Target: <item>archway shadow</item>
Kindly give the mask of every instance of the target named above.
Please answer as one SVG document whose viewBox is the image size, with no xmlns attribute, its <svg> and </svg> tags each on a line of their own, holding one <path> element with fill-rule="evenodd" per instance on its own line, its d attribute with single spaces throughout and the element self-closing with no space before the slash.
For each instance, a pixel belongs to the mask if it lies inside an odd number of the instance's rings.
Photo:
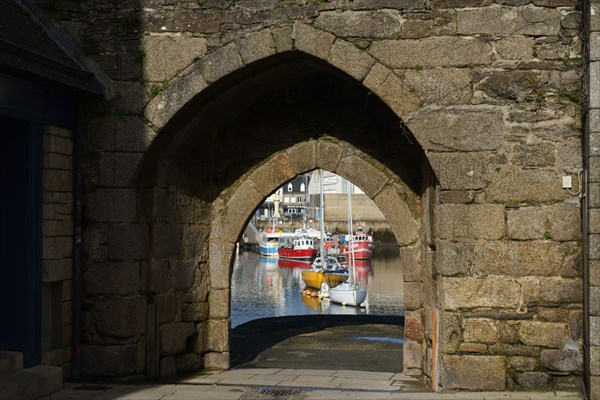
<svg viewBox="0 0 600 400">
<path fill-rule="evenodd" d="M 249 321 L 232 329 L 230 335 L 231 368 L 277 368 L 372 371 L 401 373 L 403 369 L 402 349 L 403 339 L 404 316 L 374 315 L 304 315 L 266 318 Z"/>
</svg>

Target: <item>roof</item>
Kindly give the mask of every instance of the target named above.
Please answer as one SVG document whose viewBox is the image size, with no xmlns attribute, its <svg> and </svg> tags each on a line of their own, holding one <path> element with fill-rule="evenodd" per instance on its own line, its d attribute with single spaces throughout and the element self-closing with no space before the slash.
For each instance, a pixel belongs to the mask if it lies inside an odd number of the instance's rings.
<svg viewBox="0 0 600 400">
<path fill-rule="evenodd" d="M 13 0 L 0 0 L 2 12 L 0 12 L 0 66 L 29 74 L 76 89 L 98 94 L 102 93 L 101 87 L 92 73 L 66 52 L 57 39 L 53 37 L 34 14 L 19 1 Z"/>
</svg>

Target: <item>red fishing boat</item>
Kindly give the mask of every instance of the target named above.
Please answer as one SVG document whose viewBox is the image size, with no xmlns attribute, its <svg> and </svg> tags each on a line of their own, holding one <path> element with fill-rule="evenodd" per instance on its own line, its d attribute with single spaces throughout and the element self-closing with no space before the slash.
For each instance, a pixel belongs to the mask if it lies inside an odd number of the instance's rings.
<svg viewBox="0 0 600 400">
<path fill-rule="evenodd" d="M 278 254 L 280 258 L 285 258 L 299 260 L 303 260 L 312 261 L 316 257 L 317 251 L 315 244 L 314 239 L 307 237 L 299 237 L 301 238 L 296 238 L 290 243 L 285 245 L 278 248 Z"/>
<path fill-rule="evenodd" d="M 374 247 L 373 237 L 371 235 L 359 232 L 352 236 L 352 240 L 346 245 L 342 247 L 341 254 L 345 255 L 348 259 L 351 257 L 356 260 L 360 260 L 371 259 L 372 254 Z"/>
</svg>

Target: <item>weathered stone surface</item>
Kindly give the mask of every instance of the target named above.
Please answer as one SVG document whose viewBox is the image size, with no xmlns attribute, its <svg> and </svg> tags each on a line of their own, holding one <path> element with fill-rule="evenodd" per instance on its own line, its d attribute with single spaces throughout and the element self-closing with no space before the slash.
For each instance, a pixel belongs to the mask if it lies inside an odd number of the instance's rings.
<svg viewBox="0 0 600 400">
<path fill-rule="evenodd" d="M 193 353 L 186 353 L 175 356 L 175 361 L 177 372 L 193 372 L 197 371 L 202 370 L 203 366 L 203 358 L 199 354 Z"/>
<path fill-rule="evenodd" d="M 489 171 L 495 164 L 507 162 L 505 158 L 496 154 L 485 152 L 470 152 L 466 153 L 458 152 L 429 152 L 428 158 L 438 178 L 443 189 L 452 189 L 456 190 L 477 189 L 482 188 L 485 184 L 485 179 Z"/>
<path fill-rule="evenodd" d="M 229 320 L 225 319 L 217 320 L 212 319 L 208 321 L 207 342 L 207 351 L 225 352 L 229 350 L 229 331 L 230 327 Z"/>
<path fill-rule="evenodd" d="M 147 257 L 149 244 L 146 236 L 147 232 L 145 227 L 141 225 L 125 224 L 115 225 L 111 226 L 108 237 L 108 256 L 115 260 L 130 260 L 143 259 Z"/>
<path fill-rule="evenodd" d="M 137 344 L 115 345 L 84 345 L 81 345 L 81 372 L 83 376 L 125 376 L 133 374 L 136 370 Z"/>
<path fill-rule="evenodd" d="M 487 345 L 480 343 L 461 343 L 458 350 L 459 352 L 472 353 L 485 353 L 487 349 Z"/>
<path fill-rule="evenodd" d="M 517 378 L 517 382 L 520 390 L 529 391 L 546 391 L 548 390 L 550 378 L 549 375 L 543 372 L 524 372 L 526 373 L 519 374 Z"/>
<path fill-rule="evenodd" d="M 387 185 L 373 200 L 379 208 L 386 218 L 393 230 L 396 240 L 399 245 L 408 245 L 414 243 L 419 237 L 419 221 L 412 213 L 408 206 L 399 192 L 399 188 L 392 185 Z"/>
<path fill-rule="evenodd" d="M 436 263 L 436 269 L 438 274 L 445 276 L 451 276 L 467 274 L 469 271 L 473 261 L 473 245 L 468 243 L 444 241 L 439 241 L 437 246 Z"/>
<path fill-rule="evenodd" d="M 378 9 L 385 8 L 403 10 L 411 10 L 422 7 L 422 0 L 354 0 L 352 3 L 352 8 L 357 10 L 368 9 Z"/>
<path fill-rule="evenodd" d="M 529 37 L 517 35 L 502 38 L 495 43 L 495 47 L 497 52 L 500 57 L 506 60 L 529 60 L 533 58 L 535 41 Z"/>
<path fill-rule="evenodd" d="M 167 357 L 161 357 L 159 367 L 159 376 L 162 377 L 168 377 L 176 375 L 177 371 L 176 367 L 175 358 L 171 356 Z"/>
<path fill-rule="evenodd" d="M 240 54 L 245 65 L 261 59 L 266 58 L 272 55 L 276 52 L 271 31 L 266 29 L 260 31 L 251 33 L 240 39 L 237 42 Z"/>
<path fill-rule="evenodd" d="M 101 333 L 108 336 L 114 336 L 124 338 L 131 337 L 144 332 L 146 325 L 146 298 L 141 296 L 136 296 L 127 298 L 114 298 L 105 301 L 99 304 L 100 316 L 99 314 L 98 328 Z"/>
<path fill-rule="evenodd" d="M 572 372 L 581 370 L 583 362 L 582 356 L 578 351 L 570 350 L 564 350 L 543 350 L 540 355 L 540 365 L 553 371 L 566 372 Z"/>
<path fill-rule="evenodd" d="M 458 32 L 462 34 L 512 34 L 535 35 L 556 35 L 560 29 L 561 13 L 557 10 L 551 10 L 543 8 L 530 7 L 508 8 L 496 6 L 491 7 L 467 10 L 458 10 L 457 15 L 457 24 Z"/>
<path fill-rule="evenodd" d="M 235 246 L 234 243 L 226 242 L 220 242 L 211 240 L 209 247 L 209 257 L 210 279 L 211 287 L 217 289 L 225 289 L 229 288 L 229 273 L 232 266 Z"/>
<path fill-rule="evenodd" d="M 590 336 L 590 344 L 593 346 L 600 346 L 600 334 L 597 333 L 600 332 L 600 316 L 590 316 L 589 319 L 589 326 L 590 326 L 589 330 L 592 334 Z"/>
<path fill-rule="evenodd" d="M 87 264 L 83 271 L 83 282 L 85 293 L 89 295 L 128 295 L 140 292 L 140 265 L 136 262 L 131 263 L 123 262 L 118 263 L 96 264 Z"/>
<path fill-rule="evenodd" d="M 508 366 L 513 368 L 518 371 L 531 371 L 535 369 L 537 365 L 537 359 L 533 357 L 516 356 L 512 356 L 507 358 Z"/>
<path fill-rule="evenodd" d="M 455 107 L 442 109 L 425 109 L 415 114 L 406 121 L 409 127 L 422 146 L 427 150 L 442 151 L 474 151 L 497 150 L 502 146 L 504 125 L 502 112 L 498 109 L 465 107 Z"/>
<path fill-rule="evenodd" d="M 290 24 L 290 26 L 276 27 L 272 32 L 274 42 L 274 46 L 277 52 L 280 53 L 293 50 L 293 41 L 292 34 L 293 28 Z"/>
<path fill-rule="evenodd" d="M 145 53 L 143 61 L 143 72 L 146 80 L 160 82 L 171 79 L 188 66 L 196 59 L 205 56 L 207 51 L 207 42 L 205 38 L 182 36 L 144 36 L 141 41 L 141 48 Z"/>
<path fill-rule="evenodd" d="M 462 330 L 461 317 L 458 313 L 443 312 L 440 321 L 440 344 L 442 352 L 451 354 L 456 352 L 462 340 Z"/>
<path fill-rule="evenodd" d="M 472 191 L 464 190 L 444 190 L 439 193 L 439 199 L 440 203 L 445 204 L 466 204 L 474 202 L 474 195 Z"/>
<path fill-rule="evenodd" d="M 421 313 L 420 311 L 407 311 L 405 314 L 405 318 L 404 335 L 406 339 L 415 341 L 420 342 L 423 338 L 424 330 Z"/>
<path fill-rule="evenodd" d="M 317 141 L 308 141 L 296 144 L 287 150 L 289 160 L 294 168 L 296 175 L 306 172 L 314 168 L 316 164 L 316 151 Z"/>
<path fill-rule="evenodd" d="M 518 306 L 521 293 L 521 286 L 512 280 L 503 278 L 475 278 L 471 277 L 465 278 L 460 278 L 444 277 L 441 281 L 443 305 L 446 310 L 453 310 L 467 308 L 486 307 L 516 309 Z"/>
<path fill-rule="evenodd" d="M 160 347 L 161 355 L 173 355 L 184 352 L 186 348 L 186 342 L 188 338 L 193 335 L 196 331 L 194 323 L 190 322 L 172 322 L 161 325 L 159 329 L 160 331 Z"/>
<path fill-rule="evenodd" d="M 507 215 L 507 224 L 508 236 L 513 239 L 522 240 L 549 239 L 561 241 L 569 241 L 581 239 L 581 214 L 579 205 L 562 203 L 548 206 L 534 207 L 521 207 L 508 210 Z"/>
<path fill-rule="evenodd" d="M 497 356 L 475 356 L 465 355 L 461 356 L 451 355 L 442 355 L 442 384 L 445 389 L 489 390 L 503 390 L 505 387 L 505 379 L 504 358 Z"/>
<path fill-rule="evenodd" d="M 328 138 L 324 140 L 319 140 L 317 144 L 316 151 L 316 166 L 323 169 L 333 172 L 337 171 L 338 166 L 340 161 L 343 154 L 342 148 L 338 142 Z"/>
<path fill-rule="evenodd" d="M 499 336 L 497 327 L 492 320 L 484 319 L 465 319 L 463 322 L 463 339 L 465 342 L 484 343 L 494 343 L 498 340 Z"/>
<path fill-rule="evenodd" d="M 391 68 L 404 68 L 411 69 L 417 66 L 427 67 L 462 67 L 472 65 L 482 65 L 489 64 L 492 60 L 492 49 L 491 44 L 470 38 L 449 37 L 426 38 L 421 40 L 385 40 L 374 42 L 369 49 L 371 55 L 385 65 Z M 434 53 L 437 57 L 431 57 Z"/>
<path fill-rule="evenodd" d="M 335 36 L 329 33 L 321 31 L 305 24 L 297 23 L 294 26 L 293 36 L 296 49 L 324 60 L 328 59 L 331 47 L 335 40 Z"/>
<path fill-rule="evenodd" d="M 404 369 L 421 369 L 423 366 L 423 353 L 422 344 L 419 342 L 409 340 L 404 343 L 403 348 L 403 363 Z"/>
<path fill-rule="evenodd" d="M 581 279 L 565 279 L 558 277 L 551 277 L 541 279 L 541 297 L 543 301 L 554 303 L 583 303 L 583 283 Z"/>
<path fill-rule="evenodd" d="M 490 175 L 491 184 L 486 191 L 486 197 L 489 201 L 510 204 L 517 202 L 522 204 L 527 203 L 535 204 L 557 202 L 567 199 L 569 195 L 562 187 L 562 179 L 560 175 L 556 173 L 547 171 L 534 170 L 504 169 Z"/>
<path fill-rule="evenodd" d="M 422 102 L 409 86 L 403 81 L 391 70 L 381 64 L 376 63 L 364 80 L 363 85 L 378 96 L 394 111 L 397 116 L 402 117 L 410 113 L 416 111 Z"/>
<path fill-rule="evenodd" d="M 208 76 L 212 79 L 217 79 L 220 77 L 218 72 L 212 71 L 213 64 L 217 64 L 221 61 L 215 56 L 208 57 L 190 67 L 155 97 L 150 102 L 147 106 L 144 112 L 145 117 L 155 126 L 159 129 L 164 127 L 172 116 L 184 106 L 191 99 L 207 87 L 206 76 Z M 239 65 L 235 63 L 235 68 L 241 66 L 241 60 L 239 60 Z"/>
<path fill-rule="evenodd" d="M 524 321 L 520 323 L 518 330 L 519 340 L 523 343 L 530 346 L 538 346 L 554 348 L 562 348 L 565 340 L 567 339 L 566 324 L 548 322 L 530 321 Z"/>
<path fill-rule="evenodd" d="M 464 239 L 485 239 L 496 240 L 502 238 L 505 230 L 504 215 L 504 207 L 500 205 L 491 205 L 477 204 L 469 205 L 443 204 L 438 206 L 438 234 L 441 239 L 457 240 Z"/>
<path fill-rule="evenodd" d="M 220 209 L 213 208 L 211 228 L 211 238 L 221 239 L 233 242 L 237 241 L 253 210 L 262 202 L 266 195 L 260 192 L 255 185 L 254 180 L 246 179 L 237 186 L 233 187 L 229 197 L 224 199 L 227 203 Z M 271 186 L 271 192 L 274 187 Z M 287 167 L 292 170 L 291 166 Z M 281 178 L 279 177 L 273 179 Z"/>
<path fill-rule="evenodd" d="M 532 276 L 547 276 L 558 275 L 567 261 L 577 250 L 577 246 L 550 241 L 520 242 L 515 241 L 505 242 L 476 242 L 474 249 L 474 270 L 483 274 L 498 274 L 516 277 Z"/>
<path fill-rule="evenodd" d="M 135 184 L 134 180 L 141 160 L 144 154 L 140 153 L 126 153 L 117 152 L 113 153 L 103 153 L 100 158 L 100 169 L 99 182 L 101 186 L 116 187 L 133 187 Z"/>
<path fill-rule="evenodd" d="M 160 324 L 181 320 L 181 310 L 182 306 L 177 296 L 172 293 L 162 293 L 154 296 L 154 301 L 156 305 L 159 325 Z"/>
<path fill-rule="evenodd" d="M 519 144 L 514 147 L 512 160 L 514 164 L 526 168 L 545 167 L 554 166 L 555 162 L 555 146 L 550 143 L 538 143 L 533 145 L 523 144 Z"/>
<path fill-rule="evenodd" d="M 204 355 L 203 359 L 205 368 L 208 369 L 222 370 L 226 370 L 230 368 L 230 358 L 229 353 L 208 352 Z"/>
<path fill-rule="evenodd" d="M 315 22 L 318 27 L 324 30 L 332 33 L 338 37 L 357 37 L 369 39 L 374 39 L 389 38 L 401 31 L 401 21 L 398 15 L 383 10 L 374 13 L 361 11 L 324 12 L 320 13 Z"/>
<path fill-rule="evenodd" d="M 228 318 L 230 314 L 230 310 L 229 306 L 230 302 L 230 290 L 215 290 L 210 291 L 209 295 L 210 313 L 210 318 L 215 319 L 224 318 Z"/>
<path fill-rule="evenodd" d="M 376 196 L 388 182 L 389 180 L 388 176 L 380 169 L 384 167 L 374 160 L 364 159 L 354 155 L 347 156 L 343 156 L 339 163 L 337 172 L 341 175 L 346 176 L 353 176 L 354 182 L 371 198 Z"/>
<path fill-rule="evenodd" d="M 358 81 L 362 81 L 364 79 L 375 63 L 375 60 L 366 53 L 360 50 L 352 44 L 341 40 L 336 40 L 331 49 L 328 62 L 350 75 Z"/>
<path fill-rule="evenodd" d="M 471 71 L 463 68 L 457 69 L 452 69 L 416 70 L 414 69 L 406 70 L 404 74 L 405 78 L 404 80 L 415 92 L 424 104 L 429 105 L 455 105 L 468 104 L 472 96 L 472 84 Z"/>
<path fill-rule="evenodd" d="M 135 190 L 131 189 L 107 189 L 101 188 L 89 193 L 85 197 L 85 214 L 89 221 L 106 222 L 119 222 L 130 223 L 134 221 L 136 217 L 136 210 L 137 202 Z"/>
</svg>

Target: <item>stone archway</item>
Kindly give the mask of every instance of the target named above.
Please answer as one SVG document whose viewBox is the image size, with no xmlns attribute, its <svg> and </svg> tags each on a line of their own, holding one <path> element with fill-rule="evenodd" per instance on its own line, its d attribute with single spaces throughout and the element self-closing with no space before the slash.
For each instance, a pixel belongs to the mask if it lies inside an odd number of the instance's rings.
<svg viewBox="0 0 600 400">
<path fill-rule="evenodd" d="M 411 292 L 408 297 L 414 299 L 424 292 L 422 283 L 429 278 L 420 274 L 427 269 L 420 267 L 421 259 L 420 255 L 423 243 L 422 237 L 421 196 L 415 193 L 384 165 L 369 157 L 353 146 L 331 137 L 323 137 L 319 139 L 300 143 L 288 149 L 273 155 L 243 177 L 234 185 L 223 193 L 213 204 L 211 222 L 209 269 L 212 278 L 208 346 L 208 358 L 212 367 L 227 368 L 229 364 L 229 337 L 223 334 L 229 330 L 230 279 L 233 266 L 232 253 L 241 233 L 253 212 L 271 192 L 299 174 L 318 168 L 326 169 L 350 180 L 364 191 L 367 196 L 373 200 L 386 218 L 395 236 L 405 267 L 414 270 L 404 271 L 405 284 Z M 422 375 L 424 358 L 420 337 L 409 331 L 404 347 L 406 372 L 415 375 Z M 411 324 L 421 326 L 422 309 L 423 305 L 410 299 L 406 304 L 408 312 L 407 317 Z"/>
</svg>

